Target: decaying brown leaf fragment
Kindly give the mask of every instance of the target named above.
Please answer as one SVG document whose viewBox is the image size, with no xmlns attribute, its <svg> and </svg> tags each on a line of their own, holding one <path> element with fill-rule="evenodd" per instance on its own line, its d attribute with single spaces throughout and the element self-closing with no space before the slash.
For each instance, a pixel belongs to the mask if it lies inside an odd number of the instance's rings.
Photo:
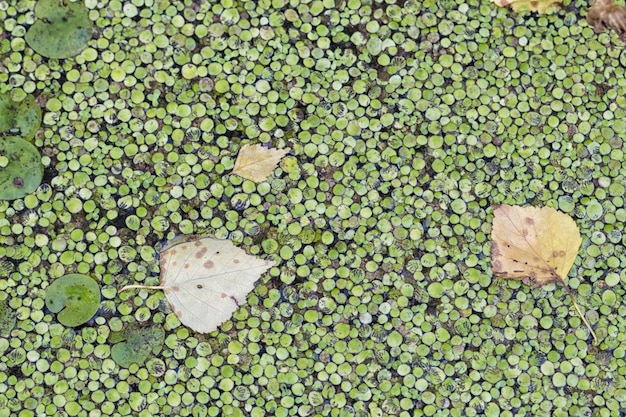
<svg viewBox="0 0 626 417">
<path fill-rule="evenodd" d="M 283 149 L 268 149 L 259 144 L 252 145 L 246 144 L 240 150 L 232 172 L 244 178 L 258 183 L 264 181 L 276 167 L 281 158 L 291 150 L 289 148 Z"/>
<path fill-rule="evenodd" d="M 614 0 L 597 0 L 588 11 L 586 19 L 589 25 L 593 27 L 595 32 L 598 33 L 606 29 L 613 29 L 619 36 L 621 40 L 626 40 L 626 7 L 614 4 Z"/>
<path fill-rule="evenodd" d="M 501 7 L 510 7 L 516 12 L 524 11 L 537 12 L 541 14 L 544 14 L 552 10 L 557 8 L 562 2 L 562 0 L 492 0 L 492 2 Z"/>
<path fill-rule="evenodd" d="M 491 252 L 493 273 L 503 278 L 523 280 L 527 284 L 533 283 L 534 288 L 553 282 L 561 282 L 572 300 L 574 306 L 597 343 L 596 335 L 580 310 L 565 280 L 577 256 L 582 240 L 578 227 L 572 218 L 550 207 L 541 208 L 500 205 L 494 209 L 494 217 L 492 231 L 492 245 Z"/>
</svg>

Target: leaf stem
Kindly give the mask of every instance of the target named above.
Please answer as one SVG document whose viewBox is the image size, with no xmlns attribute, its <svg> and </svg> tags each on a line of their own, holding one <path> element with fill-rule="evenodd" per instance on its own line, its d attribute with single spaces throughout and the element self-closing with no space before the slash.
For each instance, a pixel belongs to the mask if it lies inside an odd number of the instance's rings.
<svg viewBox="0 0 626 417">
<path fill-rule="evenodd" d="M 165 288 L 162 286 L 155 286 L 135 285 L 126 285 L 118 290 L 118 293 L 130 289 L 159 289 L 163 290 Z"/>
<path fill-rule="evenodd" d="M 563 283 L 564 287 L 570 297 L 575 308 L 577 312 L 589 330 L 594 340 L 594 344 L 597 345 L 598 341 L 597 337 L 590 324 L 585 317 L 581 311 L 571 291 L 568 286 L 564 281 Z"/>
</svg>

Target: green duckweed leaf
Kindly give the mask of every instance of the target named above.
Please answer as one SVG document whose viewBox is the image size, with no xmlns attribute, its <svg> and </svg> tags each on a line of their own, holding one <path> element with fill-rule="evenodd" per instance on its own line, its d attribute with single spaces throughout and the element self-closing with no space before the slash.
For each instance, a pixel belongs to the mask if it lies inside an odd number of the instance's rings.
<svg viewBox="0 0 626 417">
<path fill-rule="evenodd" d="M 89 13 L 82 1 L 72 2 L 65 0 L 40 0 L 35 7 L 35 15 L 38 19 L 30 28 L 25 36 L 26 41 L 31 48 L 41 55 L 48 58 L 66 58 L 76 55 L 84 49 L 91 38 L 93 24 L 89 17 Z"/>
<path fill-rule="evenodd" d="M 160 252 L 161 281 L 159 286 L 128 285 L 120 289 L 120 292 L 132 288 L 162 289 L 173 310 L 182 323 L 201 333 L 210 333 L 222 323 L 230 318 L 235 310 L 246 301 L 246 296 L 254 287 L 255 280 L 274 264 L 271 260 L 258 259 L 249 255 L 243 250 L 235 246 L 228 240 L 195 237 L 195 240 L 178 242 Z"/>
<path fill-rule="evenodd" d="M 83 324 L 93 317 L 99 308 L 101 295 L 98 283 L 88 276 L 80 274 L 70 274 L 61 277 L 56 280 L 48 287 L 45 300 L 46 306 L 52 313 L 58 313 L 57 317 L 59 322 L 64 325 L 70 327 L 75 327 Z"/>
<path fill-rule="evenodd" d="M 160 326 L 142 327 L 136 323 L 132 323 L 120 332 L 113 332 L 109 337 L 109 343 L 116 343 L 111 350 L 111 357 L 120 367 L 128 367 L 134 363 L 141 365 L 150 357 L 159 353 L 164 343 L 165 332 Z"/>
<path fill-rule="evenodd" d="M 12 100 L 9 94 L 0 95 L 0 136 L 18 136 L 24 140 L 31 141 L 35 135 L 41 124 L 42 116 L 42 112 L 40 106 L 35 102 L 35 98 L 31 95 L 26 96 L 23 101 L 17 102 Z"/>
<path fill-rule="evenodd" d="M 12 200 L 20 198 L 35 191 L 41 183 L 43 176 L 43 167 L 39 151 L 30 143 L 18 137 L 12 136 L 0 138 L 0 179 L 0 200 Z"/>
<path fill-rule="evenodd" d="M 11 332 L 15 327 L 17 322 L 16 313 L 8 304 L 8 298 L 0 301 L 0 336 L 4 337 L 9 336 Z"/>
</svg>

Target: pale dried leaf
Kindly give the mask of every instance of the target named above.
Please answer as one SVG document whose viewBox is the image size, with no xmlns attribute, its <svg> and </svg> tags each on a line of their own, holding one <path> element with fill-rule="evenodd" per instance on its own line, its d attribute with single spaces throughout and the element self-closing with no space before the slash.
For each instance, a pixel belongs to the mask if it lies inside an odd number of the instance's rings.
<svg viewBox="0 0 626 417">
<path fill-rule="evenodd" d="M 119 290 L 122 291 L 133 288 L 162 289 L 174 312 L 183 324 L 201 333 L 208 333 L 218 328 L 219 325 L 230 318 L 235 310 L 246 301 L 246 296 L 254 287 L 255 281 L 274 264 L 272 261 L 259 259 L 246 254 L 243 250 L 236 247 L 228 240 L 223 240 L 207 237 L 176 244 L 160 251 L 160 263 L 161 277 L 159 286 L 128 285 Z"/>
<path fill-rule="evenodd" d="M 220 324 L 229 319 L 238 306 L 245 303 L 247 294 L 254 288 L 255 281 L 273 265 L 272 261 L 259 259 L 246 254 L 243 250 L 234 246 L 230 241 L 211 238 L 205 238 L 176 245 L 161 252 L 161 285 L 172 308 L 182 323 L 201 333 L 207 333 L 216 329 Z"/>
<path fill-rule="evenodd" d="M 516 12 L 524 11 L 537 12 L 541 14 L 544 14 L 550 11 L 557 9 L 562 2 L 562 0 L 492 0 L 492 2 L 501 7 L 510 7 Z"/>
<path fill-rule="evenodd" d="M 557 281 L 564 281 L 575 260 L 582 241 L 578 227 L 572 218 L 567 215 L 549 207 L 542 208 L 502 205 L 494 209 L 494 216 L 492 232 L 492 245 L 491 252 L 493 273 L 504 278 L 515 279 L 527 279 L 532 281 L 538 286 Z"/>
<path fill-rule="evenodd" d="M 232 173 L 258 183 L 264 181 L 276 167 L 281 158 L 289 152 L 290 148 L 282 149 L 268 149 L 259 144 L 252 145 L 246 144 L 240 150 Z"/>
<path fill-rule="evenodd" d="M 613 0 L 597 0 L 588 11 L 586 19 L 589 25 L 593 27 L 595 32 L 600 32 L 606 29 L 613 29 L 622 39 L 626 38 L 626 7 L 615 5 Z"/>
</svg>

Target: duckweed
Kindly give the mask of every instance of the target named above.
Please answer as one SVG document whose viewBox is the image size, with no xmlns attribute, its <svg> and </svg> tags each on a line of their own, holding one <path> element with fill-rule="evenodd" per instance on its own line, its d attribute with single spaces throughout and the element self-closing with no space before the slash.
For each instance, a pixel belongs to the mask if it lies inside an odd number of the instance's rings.
<svg viewBox="0 0 626 417">
<path fill-rule="evenodd" d="M 516 14 L 487 2 L 349 1 L 279 2 L 214 2 L 199 4 L 187 1 L 84 3 L 97 37 L 86 37 L 74 57 L 43 59 L 28 35 L 42 20 L 19 5 L 0 6 L 0 82 L 11 102 L 37 102 L 43 110 L 43 128 L 30 133 L 42 167 L 41 186 L 0 205 L 0 286 L 9 328 L 0 327 L 0 359 L 8 370 L 0 400 L 15 415 L 92 412 L 149 415 L 412 415 L 416 410 L 425 415 L 610 415 L 616 413 L 623 383 L 622 232 L 626 215 L 623 208 L 623 76 L 617 38 L 595 33 L 571 10 L 540 17 Z M 154 282 L 159 273 L 158 250 L 162 241 L 193 232 L 233 239 L 252 254 L 282 261 L 257 284 L 230 324 L 211 339 L 183 328 L 163 297 L 142 291 L 131 297 L 117 296 L 116 288 L 130 276 L 137 282 Z M 583 234 L 583 247 L 569 281 L 602 342 L 594 347 L 572 318 L 561 290 L 532 289 L 493 277 L 489 267 L 491 206 L 502 203 L 556 207 L 574 217 Z M 45 310 L 46 291 L 60 276 L 87 273 L 103 287 L 98 314 L 81 327 L 67 328 Z M 257 185 L 228 174 L 236 150 L 249 139 L 292 150 L 268 180 Z"/>
</svg>

